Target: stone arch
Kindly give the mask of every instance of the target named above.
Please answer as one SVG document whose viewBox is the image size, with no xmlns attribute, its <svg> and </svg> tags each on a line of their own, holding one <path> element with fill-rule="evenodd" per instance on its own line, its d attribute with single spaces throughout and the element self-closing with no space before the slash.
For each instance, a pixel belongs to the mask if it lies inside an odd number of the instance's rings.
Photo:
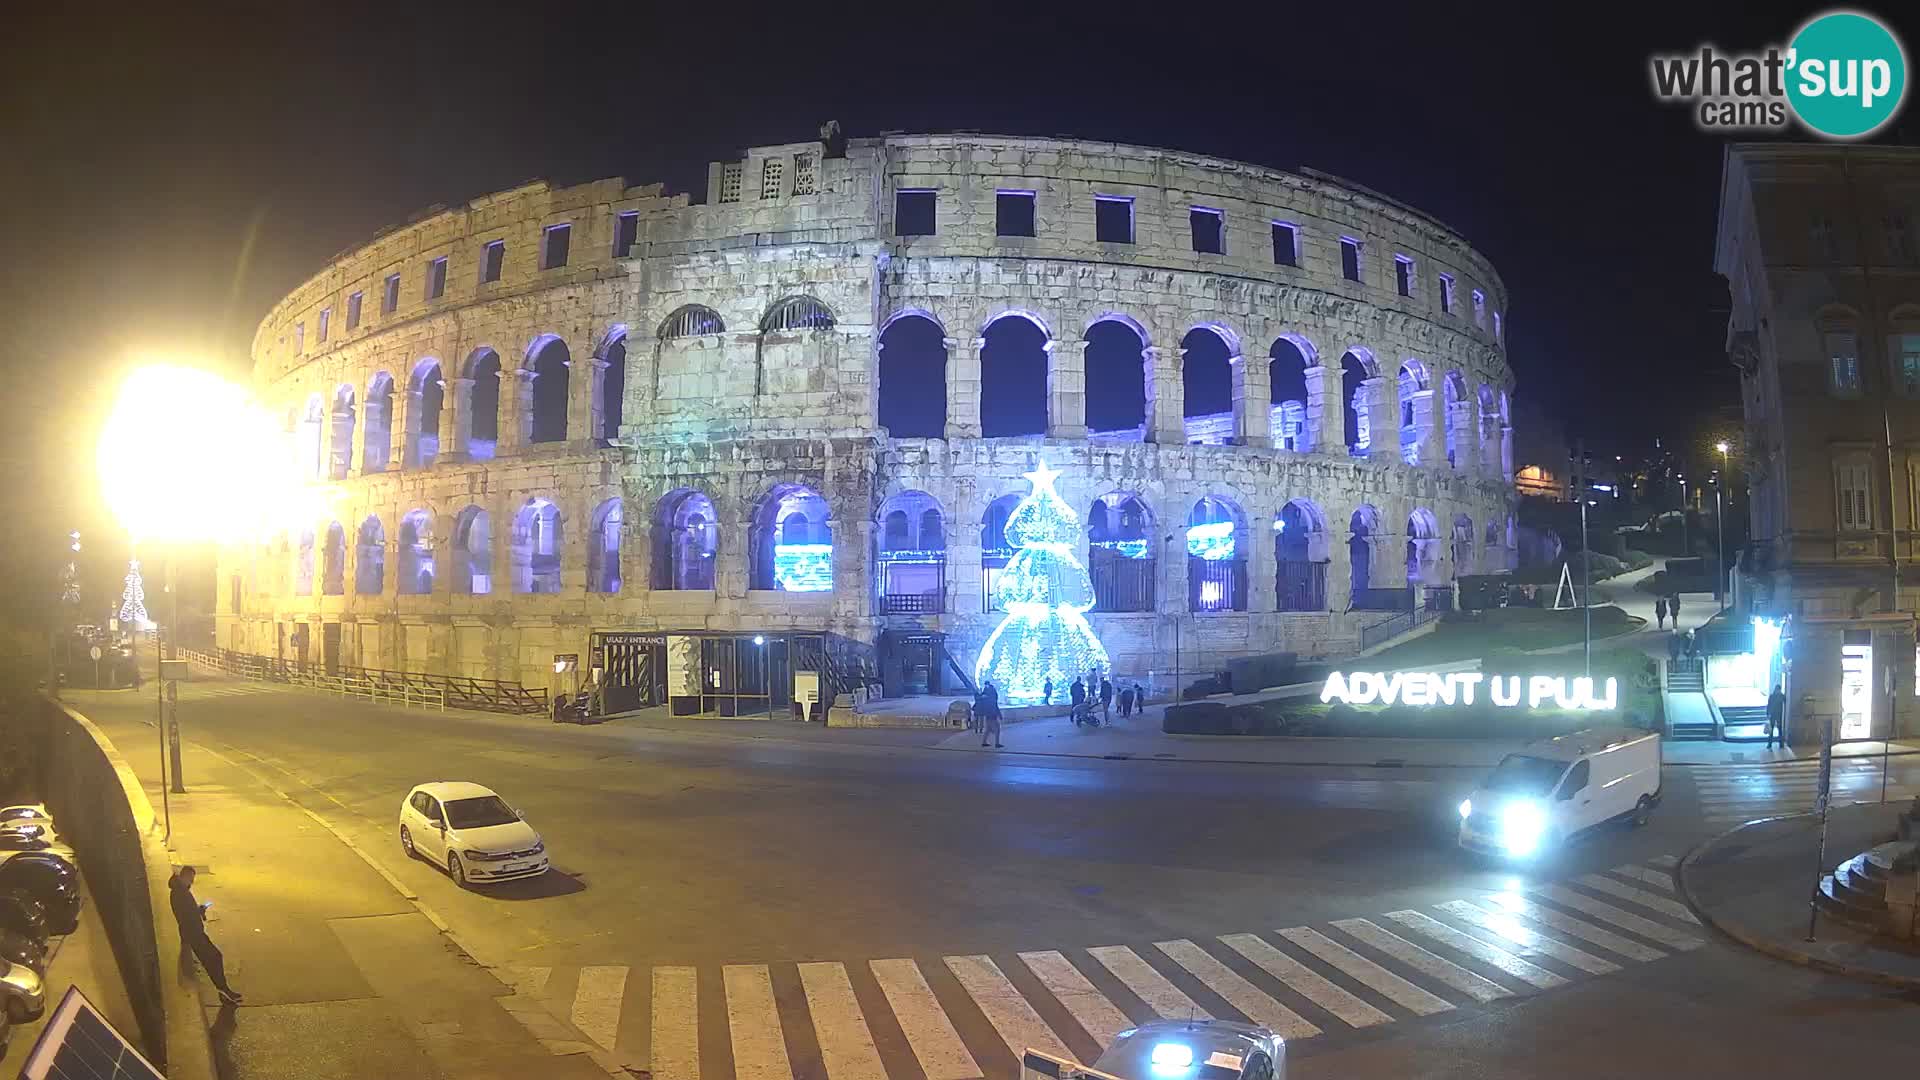
<svg viewBox="0 0 1920 1080">
<path fill-rule="evenodd" d="M 306 527 L 299 534 L 294 573 L 293 594 L 300 596 L 311 596 L 314 590 L 314 572 L 316 539 L 314 530 Z"/>
<path fill-rule="evenodd" d="M 829 307 L 813 296 L 800 294 L 782 298 L 769 307 L 760 320 L 759 328 L 762 334 L 791 332 L 803 330 L 831 330 L 837 323 Z"/>
<path fill-rule="evenodd" d="M 1296 452 L 1305 452 L 1318 446 L 1316 424 L 1309 406 L 1310 394 L 1307 381 L 1307 370 L 1318 365 L 1317 355 L 1311 343 L 1299 335 L 1283 334 L 1275 339 L 1269 350 L 1268 369 L 1271 429 L 1276 447 Z"/>
<path fill-rule="evenodd" d="M 527 348 L 523 367 L 532 373 L 531 407 L 527 417 L 527 443 L 562 442 L 568 437 L 569 388 L 571 360 L 566 343 L 555 334 L 543 334 Z"/>
<path fill-rule="evenodd" d="M 309 396 L 299 422 L 296 440 L 298 449 L 298 462 L 301 475 L 317 479 L 323 476 L 324 459 L 322 449 L 326 420 L 326 404 L 321 394 L 317 392 Z"/>
<path fill-rule="evenodd" d="M 502 382 L 502 366 L 498 353 L 491 347 L 481 346 L 470 354 L 464 366 L 464 378 L 471 381 L 468 398 L 467 450 L 470 459 L 478 461 L 494 459 L 498 449 Z"/>
<path fill-rule="evenodd" d="M 1458 513 L 1453 520 L 1450 541 L 1450 554 L 1452 575 L 1455 579 L 1474 572 L 1476 565 L 1474 550 L 1474 526 L 1471 517 L 1464 513 Z"/>
<path fill-rule="evenodd" d="M 345 595 L 346 539 L 343 526 L 336 520 L 327 526 L 322 554 L 322 572 L 321 591 L 323 595 Z"/>
<path fill-rule="evenodd" d="M 1341 361 L 1341 397 L 1343 409 L 1345 445 L 1352 456 L 1365 457 L 1373 447 L 1373 397 L 1379 370 L 1369 350 L 1356 346 L 1344 352 Z"/>
<path fill-rule="evenodd" d="M 355 592 L 359 595 L 379 595 L 383 592 L 386 542 L 383 524 L 377 515 L 368 515 L 358 529 L 356 541 Z"/>
<path fill-rule="evenodd" d="M 616 497 L 602 501 L 591 514 L 587 548 L 587 587 L 589 592 L 611 594 L 620 593 L 622 584 L 621 548 L 624 518 L 621 498 Z"/>
<path fill-rule="evenodd" d="M 657 332 L 657 337 L 664 340 L 684 337 L 718 335 L 725 332 L 724 322 L 716 310 L 703 305 L 690 303 L 678 307 L 662 321 Z"/>
<path fill-rule="evenodd" d="M 1399 411 L 1400 444 L 1403 462 L 1411 465 L 1419 463 L 1420 440 L 1424 423 L 1431 423 L 1430 400 L 1424 401 L 1416 396 L 1431 389 L 1430 378 L 1425 364 L 1418 359 L 1408 358 L 1399 369 L 1396 382 Z"/>
<path fill-rule="evenodd" d="M 1328 610 L 1327 575 L 1331 559 L 1329 534 L 1324 513 L 1310 499 L 1296 498 L 1288 501 L 1275 516 L 1273 537 L 1276 561 L 1276 606 L 1279 611 L 1320 612 Z"/>
<path fill-rule="evenodd" d="M 439 360 L 426 356 L 416 364 L 409 380 L 409 400 L 412 407 L 408 421 L 403 468 L 420 469 L 431 467 L 439 456 L 440 415 L 444 400 L 445 380 Z"/>
<path fill-rule="evenodd" d="M 882 614 L 936 614 L 944 611 L 946 533 L 944 513 L 937 499 L 925 491 L 909 490 L 894 494 L 883 502 L 878 515 L 878 549 L 876 556 L 880 605 Z"/>
<path fill-rule="evenodd" d="M 1008 492 L 993 499 L 982 509 L 980 536 L 981 578 L 986 610 L 991 612 L 1003 610 L 997 596 L 997 583 L 999 575 L 1011 561 L 1015 546 L 1005 534 L 1005 525 L 1024 495 Z"/>
<path fill-rule="evenodd" d="M 1467 398 L 1466 383 L 1459 371 L 1449 371 L 1444 378 L 1445 442 L 1447 460 L 1450 467 L 1461 468 L 1464 462 L 1464 447 L 1468 434 Z"/>
<path fill-rule="evenodd" d="M 454 573 L 452 579 L 454 592 L 471 595 L 486 595 L 491 593 L 492 561 L 491 519 L 488 512 L 477 506 L 469 505 L 460 511 L 455 520 L 453 539 Z"/>
<path fill-rule="evenodd" d="M 1239 355 L 1236 349 L 1237 337 L 1217 324 L 1207 323 L 1193 327 L 1181 340 L 1181 363 L 1183 390 L 1183 409 L 1186 441 L 1191 444 L 1227 445 L 1236 441 L 1241 435 L 1234 408 L 1235 386 L 1234 358 Z"/>
<path fill-rule="evenodd" d="M 1095 593 L 1095 612 L 1153 612 L 1156 604 L 1157 557 L 1161 544 L 1153 511 L 1136 491 L 1116 490 L 1094 499 L 1087 514 L 1090 571 Z"/>
<path fill-rule="evenodd" d="M 794 592 L 827 592 L 833 590 L 833 522 L 830 504 L 811 487 L 797 482 L 776 485 L 757 506 L 749 530 L 753 554 L 750 588 Z"/>
<path fill-rule="evenodd" d="M 390 373 L 381 370 L 370 379 L 364 409 L 363 426 L 362 473 L 377 473 L 386 471 L 390 463 L 394 393 L 394 380 Z"/>
<path fill-rule="evenodd" d="M 344 480 L 349 473 L 353 458 L 354 438 L 357 414 L 355 389 L 351 383 L 344 383 L 336 388 L 332 396 L 329 418 L 329 442 L 327 474 L 331 480 Z"/>
<path fill-rule="evenodd" d="M 1248 607 L 1247 557 L 1249 552 L 1246 515 L 1236 501 L 1225 496 L 1208 494 L 1196 500 L 1189 512 L 1184 536 L 1187 555 L 1189 612 L 1245 611 Z"/>
<path fill-rule="evenodd" d="M 895 438 L 941 438 L 945 436 L 948 396 L 947 375 L 948 355 L 945 330 L 931 314 L 919 309 L 906 309 L 895 313 L 885 321 L 877 342 L 877 422 Z"/>
<path fill-rule="evenodd" d="M 717 514 L 709 496 L 693 488 L 675 488 L 660 499 L 653 513 L 651 587 L 656 590 L 711 591 L 715 586 L 718 531 Z"/>
<path fill-rule="evenodd" d="M 980 406 L 983 438 L 1046 435 L 1049 418 L 1050 363 L 1053 339 L 1043 320 L 1026 311 L 1006 311 L 993 316 L 982 328 L 980 343 Z"/>
<path fill-rule="evenodd" d="M 1416 507 L 1408 517 L 1406 528 L 1406 578 L 1409 585 L 1438 583 L 1438 571 L 1440 530 L 1438 522 L 1431 510 Z"/>
<path fill-rule="evenodd" d="M 1363 504 L 1355 509 L 1350 517 L 1348 546 L 1349 550 L 1351 607 L 1362 608 L 1366 606 L 1366 594 L 1375 587 L 1373 581 L 1373 568 L 1376 547 L 1381 539 L 1378 510 L 1369 504 Z"/>
<path fill-rule="evenodd" d="M 1149 420 L 1151 387 L 1148 366 L 1149 333 L 1137 320 L 1121 312 L 1104 312 L 1089 322 L 1083 335 L 1084 348 L 1085 422 L 1090 438 L 1143 441 Z"/>
<path fill-rule="evenodd" d="M 526 499 L 514 518 L 511 548 L 511 566 L 514 593 L 548 594 L 561 592 L 562 576 L 561 567 L 564 547 L 562 518 L 556 503 L 538 496 Z"/>
<path fill-rule="evenodd" d="M 1479 429 L 1481 466 L 1486 472 L 1498 474 L 1499 470 L 1501 429 L 1503 418 L 1500 410 L 1498 397 L 1492 386 L 1482 383 L 1478 389 L 1477 400 L 1479 412 Z"/>
<path fill-rule="evenodd" d="M 627 326 L 617 323 L 604 337 L 596 353 L 597 362 L 594 366 L 596 379 L 593 391 L 595 406 L 593 414 L 597 419 L 594 434 L 598 440 L 609 443 L 618 438 L 623 419 L 625 386 L 627 373 Z"/>
<path fill-rule="evenodd" d="M 426 509 L 414 509 L 405 514 L 401 520 L 398 535 L 398 565 L 397 590 L 400 594 L 423 595 L 432 593 L 437 571 L 434 550 L 435 540 L 431 515 Z"/>
</svg>

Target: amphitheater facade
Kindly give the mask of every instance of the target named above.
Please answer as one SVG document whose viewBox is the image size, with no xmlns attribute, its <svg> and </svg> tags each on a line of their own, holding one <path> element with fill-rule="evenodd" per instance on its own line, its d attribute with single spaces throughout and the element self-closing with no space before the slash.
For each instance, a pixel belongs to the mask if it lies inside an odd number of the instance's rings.
<svg viewBox="0 0 1920 1080">
<path fill-rule="evenodd" d="M 611 179 L 558 189 L 540 181 L 428 214 L 341 256 L 271 309 L 253 341 L 255 393 L 278 409 L 328 504 L 320 519 L 222 554 L 218 646 L 293 662 L 506 680 L 549 691 L 602 683 L 611 707 L 671 700 L 683 711 L 787 710 L 812 671 L 832 690 L 865 668 L 892 693 L 952 688 L 998 619 L 991 582 L 1008 555 L 999 527 L 1042 460 L 1087 528 L 1079 551 L 1100 600 L 1090 617 L 1122 677 L 1210 671 L 1227 659 L 1286 650 L 1313 657 L 1355 651 L 1365 629 L 1439 597 L 1460 576 L 1508 570 L 1514 555 L 1505 290 L 1493 267 L 1462 238 L 1419 210 L 1333 177 L 1119 144 L 977 135 L 895 135 L 760 147 L 710 167 L 704 201 Z"/>
</svg>

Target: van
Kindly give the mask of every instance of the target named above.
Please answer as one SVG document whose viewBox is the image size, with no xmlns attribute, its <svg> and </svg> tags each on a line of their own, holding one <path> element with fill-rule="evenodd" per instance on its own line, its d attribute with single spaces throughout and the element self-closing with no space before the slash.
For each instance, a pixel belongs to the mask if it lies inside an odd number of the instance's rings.
<svg viewBox="0 0 1920 1080">
<path fill-rule="evenodd" d="M 1533 743 L 1503 759 L 1460 805 L 1459 845 L 1471 851 L 1523 859 L 1558 846 L 1570 837 L 1610 821 L 1629 818 L 1635 826 L 1644 825 L 1651 810 L 1662 799 L 1660 735 L 1632 728 L 1596 728 L 1578 731 Z"/>
</svg>

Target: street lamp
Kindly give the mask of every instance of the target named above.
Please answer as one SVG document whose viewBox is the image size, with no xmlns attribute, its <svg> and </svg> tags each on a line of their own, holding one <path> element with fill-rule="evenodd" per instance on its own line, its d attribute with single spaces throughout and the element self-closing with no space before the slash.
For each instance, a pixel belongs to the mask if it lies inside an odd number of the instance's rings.
<svg viewBox="0 0 1920 1080">
<path fill-rule="evenodd" d="M 1726 574 L 1722 496 L 1728 460 L 1729 443 L 1721 441 L 1714 445 L 1722 458 L 1722 468 L 1716 474 L 1715 494 L 1716 498 L 1716 602 L 1721 613 L 1725 612 L 1725 594 Z"/>
</svg>

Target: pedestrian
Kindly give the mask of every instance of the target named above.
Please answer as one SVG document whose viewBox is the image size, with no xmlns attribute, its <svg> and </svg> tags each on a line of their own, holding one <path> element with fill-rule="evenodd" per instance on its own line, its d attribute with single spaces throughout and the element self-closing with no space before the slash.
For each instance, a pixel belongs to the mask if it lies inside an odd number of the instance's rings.
<svg viewBox="0 0 1920 1080">
<path fill-rule="evenodd" d="M 1673 593 L 1668 600 L 1668 610 L 1673 622 L 1675 628 L 1678 629 L 1679 625 L 1680 605 L 1680 599 L 1677 593 Z"/>
<path fill-rule="evenodd" d="M 197 958 L 216 988 L 223 1002 L 228 1005 L 239 1004 L 244 998 L 226 982 L 223 955 L 211 941 L 205 930 L 205 916 L 212 903 L 200 903 L 194 897 L 191 890 L 196 871 L 191 865 L 180 867 L 169 880 L 170 904 L 179 929 L 182 945 Z"/>
<path fill-rule="evenodd" d="M 1677 664 L 1681 656 L 1682 640 L 1680 632 L 1677 627 L 1669 633 L 1668 648 L 1670 664 Z"/>
<path fill-rule="evenodd" d="M 1133 700 L 1133 692 L 1131 686 L 1123 686 L 1119 693 L 1120 716 L 1123 720 L 1129 717 Z"/>
<path fill-rule="evenodd" d="M 567 699 L 565 693 L 556 693 L 553 698 L 553 722 L 560 723 L 564 721 L 567 707 Z"/>
<path fill-rule="evenodd" d="M 991 682 L 987 682 L 982 689 L 981 696 L 984 706 L 980 709 L 982 725 L 982 748 L 986 747 L 990 736 L 994 748 L 1002 748 L 1001 735 L 1001 719 L 998 705 L 997 690 Z"/>
<path fill-rule="evenodd" d="M 1783 687 L 1776 684 L 1770 694 L 1767 703 L 1766 749 L 1772 749 L 1777 738 L 1781 748 L 1785 750 L 1784 712 L 1786 705 L 1786 697 Z"/>
<path fill-rule="evenodd" d="M 1110 680 L 1103 677 L 1099 681 L 1103 718 L 1109 718 L 1111 714 L 1111 707 L 1114 696 L 1114 690 Z"/>
<path fill-rule="evenodd" d="M 1655 610 L 1657 622 L 1657 629 L 1664 629 L 1666 619 L 1668 612 L 1666 600 L 1664 596 L 1656 597 Z"/>
<path fill-rule="evenodd" d="M 1690 661 L 1698 658 L 1698 641 L 1694 630 L 1690 629 L 1685 632 L 1684 656 Z"/>
<path fill-rule="evenodd" d="M 1080 678 L 1076 677 L 1069 689 L 1071 704 L 1075 710 L 1085 703 L 1088 695 L 1086 686 Z"/>
<path fill-rule="evenodd" d="M 1049 675 L 1043 683 L 1043 703 L 1047 705 L 1051 705 L 1051 695 L 1053 692 L 1053 683 Z"/>
</svg>

